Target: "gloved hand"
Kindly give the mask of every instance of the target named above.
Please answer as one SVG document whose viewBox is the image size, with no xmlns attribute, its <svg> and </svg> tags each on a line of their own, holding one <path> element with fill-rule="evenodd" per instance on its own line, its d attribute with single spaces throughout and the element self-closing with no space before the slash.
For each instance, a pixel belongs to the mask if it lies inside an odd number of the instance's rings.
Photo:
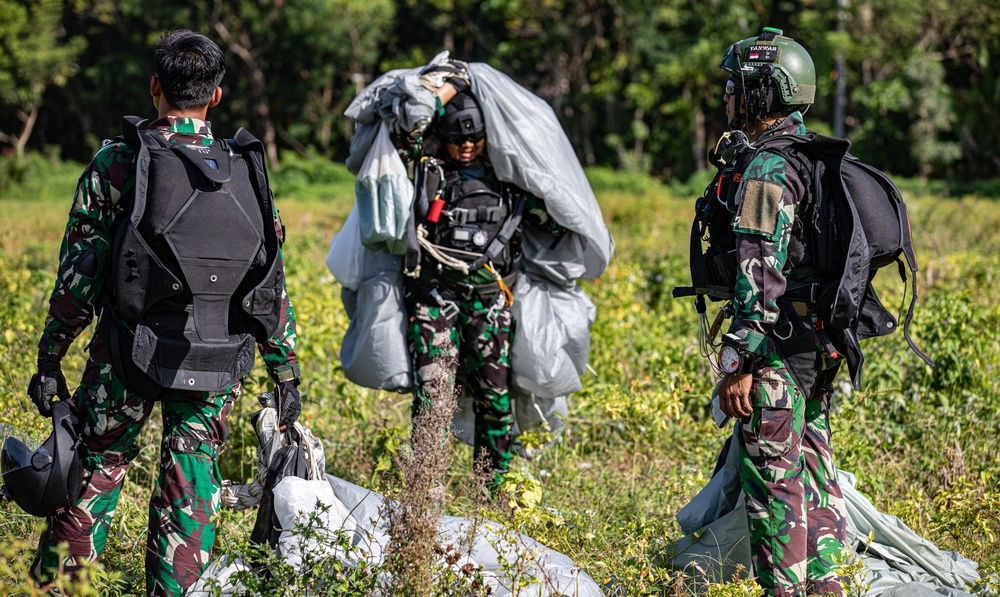
<svg viewBox="0 0 1000 597">
<path fill-rule="evenodd" d="M 449 83 L 460 93 L 468 89 L 471 84 L 468 63 L 458 60 L 450 60 L 443 64 L 429 66 L 420 72 L 421 83 L 428 89 L 436 93 L 445 82 Z"/>
<path fill-rule="evenodd" d="M 52 359 L 38 358 L 38 373 L 34 374 L 30 380 L 27 392 L 32 401 L 36 406 L 40 414 L 45 417 L 52 417 L 52 403 L 55 396 L 64 401 L 69 400 L 69 394 L 64 375 L 61 371 L 60 361 Z"/>
<path fill-rule="evenodd" d="M 301 410 L 301 403 L 299 391 L 297 390 L 298 380 L 290 380 L 278 383 L 278 417 L 279 430 L 284 430 L 293 426 L 300 414 Z"/>
</svg>

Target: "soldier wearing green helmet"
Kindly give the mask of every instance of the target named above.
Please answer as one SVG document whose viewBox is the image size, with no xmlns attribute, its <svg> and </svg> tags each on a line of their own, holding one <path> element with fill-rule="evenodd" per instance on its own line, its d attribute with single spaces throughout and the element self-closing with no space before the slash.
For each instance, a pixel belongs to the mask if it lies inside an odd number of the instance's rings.
<svg viewBox="0 0 1000 597">
<path fill-rule="evenodd" d="M 791 38 L 783 36 L 781 30 L 765 27 L 761 35 L 732 44 L 723 55 L 720 68 L 731 75 L 726 91 L 731 96 L 735 90 L 746 90 L 742 95 L 745 121 L 757 121 L 768 118 L 779 118 L 795 110 L 805 112 L 815 99 L 816 83 L 815 68 L 812 59 L 806 50 Z M 736 128 L 742 125 L 731 120 L 730 127 Z"/>
<path fill-rule="evenodd" d="M 718 348 L 718 368 L 723 375 L 718 387 L 719 407 L 727 416 L 740 420 L 733 437 L 740 454 L 740 473 L 748 519 L 753 562 L 758 581 L 769 596 L 786 597 L 806 595 L 844 595 L 835 569 L 846 540 L 846 509 L 833 460 L 829 414 L 834 379 L 844 358 L 831 344 L 812 298 L 801 296 L 800 289 L 818 281 L 810 241 L 796 221 L 811 184 L 794 164 L 768 142 L 780 136 L 806 134 L 802 115 L 815 100 L 816 84 L 815 68 L 807 50 L 779 30 L 765 27 L 760 35 L 731 44 L 719 64 L 728 75 L 724 99 L 730 129 L 711 156 L 721 170 L 705 196 L 723 199 L 735 242 L 730 287 L 732 321 Z"/>
</svg>

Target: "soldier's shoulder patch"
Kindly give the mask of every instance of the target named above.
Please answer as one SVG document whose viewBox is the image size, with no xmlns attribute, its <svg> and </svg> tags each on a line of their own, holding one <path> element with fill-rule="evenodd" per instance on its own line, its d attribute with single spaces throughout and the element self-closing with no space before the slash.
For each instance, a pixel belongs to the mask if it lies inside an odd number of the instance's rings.
<svg viewBox="0 0 1000 597">
<path fill-rule="evenodd" d="M 774 235 L 776 231 L 779 211 L 781 204 L 783 192 L 783 187 L 777 183 L 756 179 L 744 179 L 743 184 L 744 190 L 737 215 L 738 219 L 734 230 L 740 232 L 761 234 L 770 237 Z"/>
</svg>

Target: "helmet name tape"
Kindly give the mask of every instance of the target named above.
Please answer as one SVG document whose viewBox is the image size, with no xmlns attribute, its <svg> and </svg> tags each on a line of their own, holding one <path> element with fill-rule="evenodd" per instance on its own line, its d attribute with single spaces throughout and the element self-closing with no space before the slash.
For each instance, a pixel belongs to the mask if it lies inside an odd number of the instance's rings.
<svg viewBox="0 0 1000 597">
<path fill-rule="evenodd" d="M 752 45 L 747 48 L 745 55 L 744 60 L 748 61 L 773 63 L 778 61 L 778 50 L 777 46 L 769 45 Z"/>
</svg>

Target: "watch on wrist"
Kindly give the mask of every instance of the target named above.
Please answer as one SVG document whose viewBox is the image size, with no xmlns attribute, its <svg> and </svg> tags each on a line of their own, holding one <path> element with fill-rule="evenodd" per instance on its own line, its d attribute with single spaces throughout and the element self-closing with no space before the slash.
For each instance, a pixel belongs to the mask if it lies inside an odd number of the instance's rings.
<svg viewBox="0 0 1000 597">
<path fill-rule="evenodd" d="M 727 333 L 722 337 L 723 344 L 719 352 L 718 358 L 719 366 L 724 373 L 742 375 L 752 373 L 755 367 L 756 359 L 756 355 L 746 350 L 747 343 L 745 339 L 740 338 L 731 333 Z"/>
</svg>

